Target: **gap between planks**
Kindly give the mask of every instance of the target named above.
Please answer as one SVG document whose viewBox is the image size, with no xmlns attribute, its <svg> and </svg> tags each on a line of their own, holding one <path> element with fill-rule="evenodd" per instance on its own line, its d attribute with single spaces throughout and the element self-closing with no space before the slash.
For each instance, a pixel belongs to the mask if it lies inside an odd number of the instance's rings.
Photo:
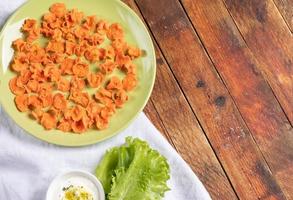
<svg viewBox="0 0 293 200">
<path fill-rule="evenodd" d="M 291 126 L 292 127 L 293 127 L 293 123 L 291 122 L 289 117 L 283 106 L 279 100 L 279 99 L 272 87 L 270 81 L 269 83 L 268 78 L 265 78 L 263 79 L 265 80 L 267 84 L 270 88 L 274 96 L 283 112 L 288 121 L 288 122 Z M 231 13 L 227 7 L 226 2 L 222 0 L 223 4 L 225 7 L 236 28 L 237 28 L 238 33 L 242 36 L 241 37 L 243 40 L 247 48 L 252 52 L 253 52 L 248 45 L 246 40 L 239 28 L 234 18 Z M 264 77 L 266 77 L 266 74 L 261 71 L 263 70 L 260 70 L 262 73 Z M 182 0 L 180 0 L 180 1 L 182 5 Z M 283 16 L 279 13 L 281 17 Z M 288 25 L 288 28 L 290 31 L 289 27 Z M 278 9 L 277 6 L 276 9 Z M 255 57 L 254 58 L 257 60 Z"/>
<path fill-rule="evenodd" d="M 217 69 L 217 67 L 215 67 L 215 63 L 214 63 L 212 58 L 210 57 L 209 52 L 208 54 L 208 55 L 214 66 L 220 76 L 222 80 L 225 84 L 225 88 L 226 87 L 228 91 L 234 102 L 236 102 L 232 94 L 231 96 L 230 90 L 228 90 L 227 83 L 226 83 L 224 78 L 221 75 Z M 186 13 L 188 13 L 185 8 L 181 1 L 180 0 L 181 5 L 185 12 L 189 20 L 192 25 L 194 30 L 199 38 L 202 44 L 203 44 L 202 38 L 200 36 L 197 32 L 196 28 L 195 28 L 193 23 L 188 14 Z M 283 112 L 283 108 L 280 104 L 278 100 L 278 98 L 276 98 L 276 96 L 272 90 L 272 93 L 277 101 L 277 102 L 282 110 Z M 269 164 L 268 163 L 262 151 L 260 151 L 263 157 L 267 164 Z M 248 125 L 247 124 L 245 120 L 244 121 L 244 122 L 249 130 L 252 132 Z M 284 114 L 290 124 L 290 119 L 289 121 L 288 117 L 284 111 Z M 257 144 L 256 140 L 253 134 L 252 136 L 253 138 L 256 143 Z M 243 37 L 237 26 L 236 26 L 238 30 L 241 35 L 241 37 Z M 204 44 L 203 46 L 208 53 L 208 51 L 205 46 Z M 241 114 L 239 107 L 238 107 L 236 103 L 237 108 Z M 269 88 L 271 89 L 270 85 L 268 83 Z M 242 113 L 241 116 L 243 119 Z M 268 81 L 264 79 L 266 82 Z M 259 148 L 258 144 L 257 147 Z M 270 167 L 270 165 L 267 166 Z M 231 16 L 230 17 L 233 19 Z M 234 23 L 235 25 L 235 22 Z"/>
<path fill-rule="evenodd" d="M 165 136 L 165 137 L 175 150 L 178 152 L 178 150 L 170 136 L 170 135 L 165 126 L 154 104 L 152 99 L 150 97 L 149 101 L 146 106 L 144 110 L 145 113 L 150 120 L 151 121 L 154 123 L 155 127 L 159 130 L 161 134 Z"/>
<path fill-rule="evenodd" d="M 229 95 L 228 94 L 228 96 L 229 96 Z M 233 102 L 233 99 L 232 100 Z M 234 102 L 234 104 L 235 104 L 235 103 Z M 240 118 L 241 118 L 241 117 L 240 116 Z M 245 125 L 245 124 L 244 123 L 244 125 Z"/>
<path fill-rule="evenodd" d="M 260 153 L 265 162 L 269 169 L 270 173 L 272 173 L 271 169 L 265 157 L 259 147 L 257 143 L 255 138 L 246 122 L 243 117 L 239 109 L 239 108 L 235 102 L 235 99 L 228 88 L 224 78 L 223 78 L 221 74 L 218 70 L 213 60 L 208 52 L 208 51 L 205 45 L 204 44 L 202 39 L 198 33 L 192 21 L 189 16 L 189 15 L 184 6 L 181 0 L 178 0 L 188 19 L 190 23 L 193 28 L 194 32 L 199 39 L 203 48 L 205 52 L 207 57 L 208 57 L 217 73 L 226 89 L 229 95 L 233 101 L 235 106 L 240 114 L 241 117 L 247 129 L 248 129 L 253 140 L 255 145 Z M 241 35 L 242 37 L 242 35 L 237 26 L 236 26 Z M 230 17 L 234 20 L 230 14 Z M 289 122 L 289 120 L 287 116 L 287 114 L 286 116 Z M 284 109 L 281 106 L 282 110 Z M 274 92 L 273 94 L 275 95 Z"/>
<path fill-rule="evenodd" d="M 293 1 L 291 0 L 272 0 L 279 13 L 283 19 L 286 24 L 288 28 L 291 32 L 292 34 L 293 30 Z M 288 11 L 291 11 L 291 14 L 290 12 L 288 17 L 286 14 L 287 10 L 282 10 L 281 3 L 282 2 L 276 2 L 278 1 L 284 1 L 288 2 L 291 1 L 291 6 L 290 3 L 289 3 L 283 6 L 286 6 L 292 9 L 290 10 Z"/>
<path fill-rule="evenodd" d="M 223 171 L 233 191 L 237 198 L 239 198 L 238 197 L 224 169 L 221 162 L 219 160 L 216 153 L 215 152 L 209 140 L 208 140 L 204 131 L 199 123 L 200 123 L 197 118 L 197 117 L 194 112 L 193 109 L 190 108 L 190 105 L 186 98 L 185 94 L 182 92 L 182 88 L 181 87 L 178 83 L 178 80 L 176 80 L 174 75 L 170 67 L 166 61 L 166 60 L 163 55 L 160 48 L 157 44 L 157 42 L 154 37 L 153 38 L 155 41 L 155 48 L 156 46 L 159 50 L 159 53 L 161 53 L 162 58 L 165 63 L 166 63 L 169 70 L 172 74 L 174 79 L 175 79 L 177 86 L 178 88 L 179 86 L 180 91 L 184 96 L 185 100 L 188 104 L 189 107 L 198 123 L 202 131 L 205 135 L 206 139 L 209 144 L 209 145 L 213 152 L 218 162 L 218 163 Z M 161 118 L 163 126 L 165 127 L 163 120 Z M 136 4 L 136 8 L 140 11 L 138 6 Z M 143 16 L 142 15 L 142 19 L 145 20 Z M 153 104 L 155 108 L 156 110 L 155 104 Z M 151 28 L 147 26 L 149 25 L 146 26 L 149 28 Z M 151 30 L 150 33 L 152 34 Z M 137 14 L 142 14 L 140 13 L 139 13 Z M 158 115 L 159 117 L 161 116 L 159 115 Z"/>
</svg>

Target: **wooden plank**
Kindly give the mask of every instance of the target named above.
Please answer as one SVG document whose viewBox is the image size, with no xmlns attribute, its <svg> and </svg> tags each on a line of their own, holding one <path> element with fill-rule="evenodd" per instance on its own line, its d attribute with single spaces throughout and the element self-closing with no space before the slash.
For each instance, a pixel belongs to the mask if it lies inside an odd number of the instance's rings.
<svg viewBox="0 0 293 200">
<path fill-rule="evenodd" d="M 154 41 L 157 59 L 157 77 L 151 99 L 167 132 L 168 132 L 171 140 L 177 150 L 203 183 L 213 199 L 225 199 L 229 200 L 238 199 L 227 177 L 215 155 L 199 124 L 186 99 L 182 93 L 177 83 L 164 58 Z M 133 0 L 122 0 L 126 3 L 140 15 L 139 11 Z"/>
<path fill-rule="evenodd" d="M 246 1 L 238 0 L 224 0 L 225 4 L 239 29 L 246 43 L 253 53 L 255 57 L 260 63 L 261 69 L 287 115 L 292 125 L 293 123 L 293 48 L 293 38 L 291 33 L 272 1 L 273 0 L 261 0 L 263 1 L 253 0 Z"/>
<path fill-rule="evenodd" d="M 224 1 L 230 13 L 234 19 L 248 46 L 252 51 L 257 59 L 261 64 L 261 68 L 284 109 L 292 125 L 293 119 L 293 39 L 292 35 L 283 21 L 272 1 L 258 1 L 254 0 L 248 1 L 242 1 L 237 0 L 233 1 Z M 288 174 L 293 174 L 293 160 L 292 143 L 293 145 L 292 132 L 291 136 L 285 144 L 281 144 L 286 138 L 282 132 L 279 137 L 281 142 L 280 141 L 272 142 L 273 148 L 280 149 L 285 148 L 279 145 L 285 145 L 291 148 L 291 151 L 282 154 L 281 159 L 275 160 L 276 163 L 280 161 L 282 166 L 276 169 L 272 169 L 277 171 L 276 175 L 277 179 L 282 180 L 283 186 L 287 191 L 291 192 L 291 197 L 292 199 L 293 183 L 293 176 L 288 177 Z M 281 160 L 287 155 L 287 160 Z"/>
<path fill-rule="evenodd" d="M 152 99 L 157 110 L 162 120 L 164 125 L 168 131 L 176 148 L 181 155 L 187 162 L 203 183 L 209 192 L 213 199 L 236 199 L 234 192 L 225 174 L 205 136 L 199 125 L 197 120 L 189 105 L 176 82 L 176 81 L 171 71 L 159 52 L 157 50 L 157 66 L 158 72 L 156 84 L 154 88 L 154 92 L 152 95 Z"/>
<path fill-rule="evenodd" d="M 137 0 L 137 3 L 153 33 L 177 79 L 206 133 L 211 143 L 227 173 L 238 195 L 242 199 L 268 198 L 273 199 L 285 199 L 285 198 L 278 184 L 277 184 L 243 120 L 242 119 L 228 91 L 210 62 L 179 2 L 175 0 Z"/>
<path fill-rule="evenodd" d="M 153 103 L 151 99 L 150 99 L 144 109 L 144 112 L 146 115 L 150 120 L 153 124 L 159 131 L 168 141 L 173 147 L 174 148 L 176 149 L 175 145 L 173 143 L 169 134 L 164 126 L 156 109 L 155 108 Z"/>
<path fill-rule="evenodd" d="M 242 116 L 253 135 L 272 171 L 284 191 L 288 198 L 293 194 L 293 179 L 286 179 L 280 178 L 280 174 L 286 176 L 293 173 L 293 131 L 289 121 L 288 121 L 272 91 L 260 72 L 256 66 L 259 66 L 252 53 L 247 46 L 233 21 L 230 16 L 225 6 L 221 0 L 208 1 L 202 0 L 192 1 L 194 0 L 182 0 L 183 4 L 188 14 L 219 73 L 223 78 L 229 90 L 239 109 Z"/>
<path fill-rule="evenodd" d="M 286 22 L 288 26 L 292 33 L 293 31 L 293 0 L 274 0 L 274 2 L 276 5 L 279 11 L 283 17 Z"/>
<path fill-rule="evenodd" d="M 167 140 L 171 143 L 171 139 L 170 141 L 169 136 L 164 126 L 163 125 L 161 120 L 150 98 L 149 100 L 145 107 L 143 111 L 149 119 L 162 135 L 164 135 Z"/>
</svg>

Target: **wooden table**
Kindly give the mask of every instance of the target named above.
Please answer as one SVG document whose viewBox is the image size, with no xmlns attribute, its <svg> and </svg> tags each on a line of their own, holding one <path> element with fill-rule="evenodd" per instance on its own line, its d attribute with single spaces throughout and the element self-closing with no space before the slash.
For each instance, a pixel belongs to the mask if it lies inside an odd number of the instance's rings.
<svg viewBox="0 0 293 200">
<path fill-rule="evenodd" d="M 292 33 L 293 27 L 293 0 L 135 0 L 123 0 L 140 16 L 147 25 L 153 38 L 156 50 L 157 60 L 157 74 L 155 86 L 150 100 L 145 109 L 145 113 L 191 167 L 206 187 L 213 199 L 293 199 L 293 41 Z"/>
</svg>

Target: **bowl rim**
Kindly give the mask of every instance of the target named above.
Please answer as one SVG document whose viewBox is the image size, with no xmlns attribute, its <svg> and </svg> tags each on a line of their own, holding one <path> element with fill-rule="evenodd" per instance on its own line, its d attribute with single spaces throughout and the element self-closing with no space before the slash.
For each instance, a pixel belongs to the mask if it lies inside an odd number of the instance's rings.
<svg viewBox="0 0 293 200">
<path fill-rule="evenodd" d="M 80 170 L 74 169 L 76 170 L 67 170 L 60 173 L 54 178 L 53 179 L 49 185 L 49 186 L 46 193 L 46 200 L 53 200 L 48 198 L 50 198 L 49 194 L 50 195 L 55 191 L 52 191 L 53 186 L 59 183 L 60 179 L 62 179 L 62 177 L 72 173 L 73 174 L 83 174 L 81 175 L 87 178 L 91 181 L 93 182 L 97 189 L 99 193 L 99 199 L 97 200 L 105 200 L 105 193 L 102 185 L 98 178 L 91 173 L 84 170 Z M 73 177 L 75 176 L 70 176 Z"/>
</svg>

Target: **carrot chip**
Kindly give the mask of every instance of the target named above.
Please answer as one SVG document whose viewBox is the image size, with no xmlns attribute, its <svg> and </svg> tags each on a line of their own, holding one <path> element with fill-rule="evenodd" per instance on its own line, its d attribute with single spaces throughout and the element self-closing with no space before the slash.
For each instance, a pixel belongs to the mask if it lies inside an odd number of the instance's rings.
<svg viewBox="0 0 293 200">
<path fill-rule="evenodd" d="M 102 19 L 98 19 L 95 15 L 87 16 L 77 9 L 67 9 L 65 3 L 54 3 L 42 17 L 40 22 L 35 19 L 26 19 L 21 28 L 23 37 L 11 42 L 15 53 L 10 64 L 10 69 L 15 75 L 9 82 L 9 88 L 15 96 L 14 103 L 19 112 L 27 112 L 31 118 L 35 120 L 47 130 L 57 129 L 63 132 L 83 133 L 90 129 L 94 128 L 99 130 L 106 129 L 112 116 L 128 101 L 128 92 L 134 89 L 138 83 L 137 68 L 133 61 L 142 56 L 142 51 L 137 47 L 128 44 L 125 38 L 125 34 L 121 25 L 117 23 L 110 23 Z M 122 78 L 116 74 L 117 70 L 124 74 Z M 41 44 L 38 40 L 44 38 L 46 42 Z"/>
</svg>

